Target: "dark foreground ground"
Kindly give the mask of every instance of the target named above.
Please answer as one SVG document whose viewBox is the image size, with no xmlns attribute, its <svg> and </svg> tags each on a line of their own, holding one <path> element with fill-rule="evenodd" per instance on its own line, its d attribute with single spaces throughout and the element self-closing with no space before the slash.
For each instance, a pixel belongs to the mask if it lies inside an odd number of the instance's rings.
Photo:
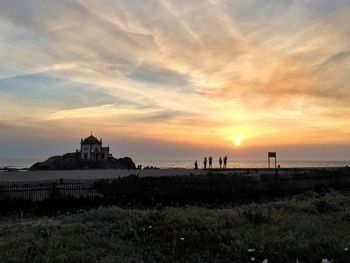
<svg viewBox="0 0 350 263">
<path fill-rule="evenodd" d="M 337 191 L 331 190 L 323 193 L 308 192 L 282 200 L 265 202 L 258 204 L 229 204 L 213 207 L 206 206 L 168 207 L 156 209 L 123 209 L 116 207 L 107 207 L 83 210 L 52 216 L 40 216 L 17 214 L 2 216 L 0 223 L 0 262 L 203 262 L 296 262 L 297 257 L 301 262 L 321 262 L 322 258 L 327 258 L 336 262 L 350 262 L 350 190 Z"/>
</svg>

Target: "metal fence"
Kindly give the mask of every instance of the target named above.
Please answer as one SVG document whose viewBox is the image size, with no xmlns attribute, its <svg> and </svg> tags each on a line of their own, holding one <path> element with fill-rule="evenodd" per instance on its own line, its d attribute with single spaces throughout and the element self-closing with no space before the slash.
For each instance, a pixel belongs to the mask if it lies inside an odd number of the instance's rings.
<svg viewBox="0 0 350 263">
<path fill-rule="evenodd" d="M 0 200 L 17 199 L 26 199 L 34 201 L 41 201 L 47 199 L 57 199 L 66 197 L 85 198 L 89 198 L 99 196 L 94 186 L 95 184 L 95 180 L 83 180 L 79 181 L 71 180 L 56 180 L 52 181 L 24 182 L 0 182 Z"/>
<path fill-rule="evenodd" d="M 24 199 L 36 202 L 42 201 L 48 199 L 53 200 L 66 198 L 92 198 L 99 197 L 106 198 L 111 197 L 120 200 L 127 199 L 157 197 L 167 196 L 170 198 L 175 198 L 183 196 L 190 197 L 197 195 L 202 195 L 204 199 L 206 195 L 246 196 L 263 193 L 278 189 L 280 192 L 301 191 L 312 189 L 318 185 L 342 187 L 346 186 L 350 186 L 350 169 L 345 168 L 335 170 L 329 169 L 325 170 L 319 169 L 285 170 L 273 171 L 261 171 L 258 173 L 252 173 L 244 175 L 235 173 L 229 174 L 217 174 L 160 177 L 143 177 L 133 176 L 116 179 L 68 180 L 65 179 L 45 181 L 15 182 L 0 182 L 0 200 Z"/>
</svg>

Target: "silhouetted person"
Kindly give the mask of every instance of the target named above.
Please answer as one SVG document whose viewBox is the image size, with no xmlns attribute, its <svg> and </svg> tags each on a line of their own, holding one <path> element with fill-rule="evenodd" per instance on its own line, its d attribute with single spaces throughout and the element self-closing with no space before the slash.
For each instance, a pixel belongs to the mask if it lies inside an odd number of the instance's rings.
<svg viewBox="0 0 350 263">
<path fill-rule="evenodd" d="M 223 160 L 223 168 L 226 169 L 227 167 L 227 159 L 228 159 L 226 155 Z"/>
<path fill-rule="evenodd" d="M 194 164 L 194 169 L 197 170 L 198 168 L 198 162 L 196 160 Z"/>
<path fill-rule="evenodd" d="M 208 168 L 207 167 L 207 158 L 205 157 L 203 162 L 204 166 L 204 169 Z"/>
<path fill-rule="evenodd" d="M 219 160 L 219 164 L 221 170 L 222 168 L 222 158 L 220 156 Z"/>
<path fill-rule="evenodd" d="M 210 155 L 209 160 L 209 167 L 211 170 L 212 166 L 212 157 Z"/>
</svg>

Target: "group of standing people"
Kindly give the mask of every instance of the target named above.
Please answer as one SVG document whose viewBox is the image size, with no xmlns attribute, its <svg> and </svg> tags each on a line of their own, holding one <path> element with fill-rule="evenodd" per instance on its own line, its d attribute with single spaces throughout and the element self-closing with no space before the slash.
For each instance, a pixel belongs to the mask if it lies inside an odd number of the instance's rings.
<svg viewBox="0 0 350 263">
<path fill-rule="evenodd" d="M 213 160 L 211 156 L 207 159 L 207 157 L 204 157 L 203 166 L 204 164 L 204 169 L 213 169 L 212 168 L 212 164 Z M 226 155 L 223 159 L 220 156 L 219 161 L 219 165 L 220 169 L 226 169 L 227 167 L 227 161 L 228 159 Z M 194 169 L 198 170 L 198 163 L 196 160 L 194 164 Z M 208 168 L 207 168 L 207 164 L 208 164 Z"/>
</svg>

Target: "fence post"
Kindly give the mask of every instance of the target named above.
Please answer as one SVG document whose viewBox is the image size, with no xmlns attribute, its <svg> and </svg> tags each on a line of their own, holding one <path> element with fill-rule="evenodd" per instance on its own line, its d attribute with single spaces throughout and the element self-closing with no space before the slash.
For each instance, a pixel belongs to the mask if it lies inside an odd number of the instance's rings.
<svg viewBox="0 0 350 263">
<path fill-rule="evenodd" d="M 55 200 L 56 198 L 56 182 L 52 183 L 51 187 L 50 198 L 50 199 Z"/>
</svg>

